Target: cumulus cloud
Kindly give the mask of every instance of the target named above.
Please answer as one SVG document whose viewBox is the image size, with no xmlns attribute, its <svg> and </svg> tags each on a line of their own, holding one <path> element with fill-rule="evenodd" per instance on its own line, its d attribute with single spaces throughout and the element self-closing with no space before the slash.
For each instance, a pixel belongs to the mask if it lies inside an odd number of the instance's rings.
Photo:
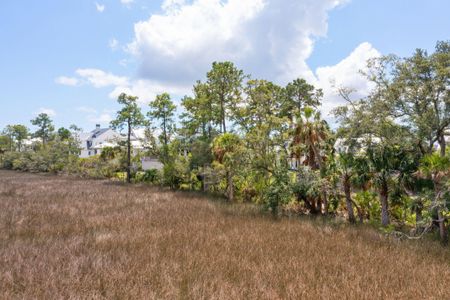
<svg viewBox="0 0 450 300">
<path fill-rule="evenodd" d="M 117 86 L 128 85 L 128 78 L 126 77 L 113 75 L 112 73 L 108 73 L 102 70 L 98 69 L 77 69 L 76 74 L 78 75 L 89 83 L 93 85 L 94 87 L 99 88 L 111 86 Z"/>
<path fill-rule="evenodd" d="M 42 113 L 46 114 L 51 117 L 57 116 L 56 115 L 56 111 L 50 108 L 46 108 L 42 107 L 37 111 L 36 110 L 35 115 L 38 115 Z"/>
<path fill-rule="evenodd" d="M 60 76 L 55 79 L 55 82 L 58 84 L 69 86 L 75 86 L 79 85 L 79 81 L 77 78 L 64 76 Z"/>
<path fill-rule="evenodd" d="M 325 36 L 327 31 L 327 17 L 330 10 L 348 1 L 346 0 L 300 0 L 296 1 L 274 0 L 196 0 L 192 1 L 176 0 L 165 0 L 162 5 L 162 13 L 152 15 L 148 20 L 135 24 L 135 38 L 128 46 L 128 50 L 137 57 L 141 64 L 140 73 L 143 77 L 153 79 L 157 77 L 167 81 L 192 81 L 202 77 L 209 68 L 212 61 L 229 60 L 234 61 L 240 67 L 258 77 L 272 78 L 281 82 L 285 82 L 299 76 L 311 79 L 315 76 L 306 64 L 306 60 L 312 53 L 315 38 Z"/>
<path fill-rule="evenodd" d="M 115 99 L 122 93 L 124 93 L 139 97 L 138 102 L 142 104 L 147 104 L 155 99 L 157 95 L 166 92 L 176 97 L 181 97 L 191 92 L 191 84 L 187 85 L 181 85 L 174 83 L 162 83 L 156 80 L 140 79 L 131 79 L 127 77 L 114 75 L 114 74 L 98 69 L 79 69 L 74 72 L 79 76 L 70 78 L 77 82 L 77 85 L 90 85 L 96 88 L 110 87 L 112 91 L 108 94 L 110 98 Z M 82 106 L 77 109 L 79 111 L 92 114 L 97 112 L 89 107 Z"/>
<path fill-rule="evenodd" d="M 97 69 L 77 69 L 79 82 L 97 87 L 111 87 L 110 97 L 115 98 L 122 92 L 138 96 L 141 103 L 149 103 L 158 93 L 169 92 L 175 97 L 190 93 L 190 88 L 196 79 L 202 79 L 210 68 L 213 61 L 231 60 L 239 67 L 254 77 L 272 80 L 282 85 L 298 77 L 304 78 L 318 87 L 324 89 L 324 100 L 323 111 L 326 115 L 333 108 L 343 103 L 336 91 L 337 87 L 349 87 L 358 90 L 357 96 L 365 96 L 369 91 L 370 85 L 358 70 L 365 70 L 367 59 L 381 55 L 370 43 L 362 43 L 347 57 L 333 66 L 324 66 L 312 71 L 306 62 L 313 52 L 315 40 L 326 36 L 328 28 L 328 15 L 330 11 L 350 0 L 298 0 L 294 1 L 278 0 L 163 0 L 161 7 L 161 12 L 153 14 L 148 19 L 135 24 L 133 40 L 125 47 L 132 56 L 121 61 L 122 66 L 129 60 L 138 62 L 139 67 L 136 79 L 119 76 Z M 112 48 L 118 47 L 118 42 L 114 39 L 109 42 Z M 122 4 L 128 4 L 132 1 L 122 0 Z"/>
<path fill-rule="evenodd" d="M 355 90 L 354 97 L 356 98 L 368 95 L 373 85 L 359 72 L 367 70 L 367 61 L 372 58 L 379 57 L 381 54 L 369 43 L 366 42 L 361 44 L 347 57 L 334 66 L 326 66 L 317 68 L 316 73 L 316 78 L 315 82 L 316 86 L 323 89 L 324 93 L 324 101 L 322 107 L 323 112 L 327 115 L 333 108 L 344 104 L 344 100 L 340 98 L 337 92 L 338 88 L 343 87 L 350 88 Z"/>
<path fill-rule="evenodd" d="M 98 12 L 102 13 L 105 9 L 106 8 L 104 4 L 100 4 L 96 2 L 95 1 L 95 5 Z"/>
<path fill-rule="evenodd" d="M 166 92 L 170 94 L 175 97 L 181 97 L 191 92 L 190 86 L 186 86 L 173 84 L 161 83 L 157 81 L 148 80 L 144 79 L 139 79 L 132 81 L 126 85 L 117 85 L 114 89 L 109 95 L 110 98 L 115 99 L 122 93 L 133 95 L 139 97 L 138 102 L 142 104 L 147 104 L 155 99 L 157 95 Z"/>
</svg>

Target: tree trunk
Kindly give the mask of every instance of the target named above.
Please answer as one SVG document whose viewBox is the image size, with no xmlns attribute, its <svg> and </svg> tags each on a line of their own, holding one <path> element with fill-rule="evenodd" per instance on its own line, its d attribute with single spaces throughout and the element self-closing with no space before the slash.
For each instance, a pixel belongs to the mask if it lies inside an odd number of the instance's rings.
<svg viewBox="0 0 450 300">
<path fill-rule="evenodd" d="M 224 100 L 224 96 L 221 96 L 221 104 L 220 102 L 221 108 L 221 113 L 222 125 L 222 129 L 223 127 L 222 133 L 226 133 L 226 128 L 225 113 Z"/>
<path fill-rule="evenodd" d="M 231 171 L 227 171 L 227 197 L 229 202 L 235 201 L 234 200 L 234 192 L 233 179 L 233 175 Z"/>
<path fill-rule="evenodd" d="M 388 196 L 388 189 L 387 182 L 383 182 L 380 188 L 380 192 L 381 212 L 381 220 L 382 226 L 386 227 L 390 224 L 389 215 Z"/>
<path fill-rule="evenodd" d="M 436 210 L 437 220 L 433 220 L 439 227 L 439 233 L 442 245 L 447 245 L 448 243 L 448 233 L 446 229 L 445 222 L 445 220 L 443 216 L 440 208 L 439 205 L 441 186 L 439 182 L 436 178 L 435 175 L 433 179 L 434 184 L 435 194 L 433 206 L 434 206 Z"/>
<path fill-rule="evenodd" d="M 440 153 L 441 157 L 444 157 L 446 154 L 446 143 L 445 138 L 443 134 L 442 133 L 439 137 L 438 141 L 439 143 L 440 149 Z"/>
<path fill-rule="evenodd" d="M 128 122 L 128 127 L 127 146 L 127 182 L 130 183 L 131 181 L 131 129 L 130 122 Z"/>
<path fill-rule="evenodd" d="M 356 221 L 354 214 L 352 201 L 351 196 L 351 189 L 349 179 L 351 179 L 347 176 L 344 176 L 343 181 L 344 190 L 346 201 L 346 205 L 348 213 L 348 221 L 353 224 L 357 222 Z"/>
<path fill-rule="evenodd" d="M 166 121 L 164 117 L 163 124 L 163 134 L 164 142 L 164 146 L 167 147 L 167 134 L 166 125 Z"/>
<path fill-rule="evenodd" d="M 448 233 L 445 224 L 445 220 L 441 212 L 438 207 L 437 212 L 438 220 L 437 220 L 439 227 L 439 231 L 441 242 L 443 245 L 447 245 L 448 243 Z"/>
<path fill-rule="evenodd" d="M 441 242 L 443 245 L 447 245 L 448 243 L 448 232 L 445 225 L 445 220 L 441 213 L 439 209 L 438 210 L 437 212 L 439 225 L 439 230 Z"/>
<path fill-rule="evenodd" d="M 328 215 L 328 199 L 327 194 L 325 191 L 323 194 L 323 213 L 325 216 Z"/>
</svg>

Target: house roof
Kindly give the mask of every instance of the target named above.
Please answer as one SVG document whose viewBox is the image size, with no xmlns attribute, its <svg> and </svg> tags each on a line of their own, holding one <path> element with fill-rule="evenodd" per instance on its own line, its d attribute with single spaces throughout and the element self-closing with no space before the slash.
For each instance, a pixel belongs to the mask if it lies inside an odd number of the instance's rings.
<svg viewBox="0 0 450 300">
<path fill-rule="evenodd" d="M 111 129 L 109 128 L 98 128 L 100 129 L 96 129 L 92 131 L 91 130 L 91 134 L 90 132 L 92 138 L 94 138 L 98 137 L 109 130 Z"/>
</svg>

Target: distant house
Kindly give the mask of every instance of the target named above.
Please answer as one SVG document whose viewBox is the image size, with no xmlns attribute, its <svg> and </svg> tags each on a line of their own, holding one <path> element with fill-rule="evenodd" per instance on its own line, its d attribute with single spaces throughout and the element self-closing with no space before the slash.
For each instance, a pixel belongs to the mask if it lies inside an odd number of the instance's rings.
<svg viewBox="0 0 450 300">
<path fill-rule="evenodd" d="M 153 169 L 162 170 L 164 165 L 162 164 L 158 158 L 154 157 L 142 157 L 141 160 L 142 168 L 144 171 Z"/>
<path fill-rule="evenodd" d="M 126 141 L 126 136 L 122 135 L 111 128 L 102 128 L 98 123 L 93 131 L 86 133 L 81 133 L 79 136 L 81 150 L 80 157 L 85 158 L 101 154 L 104 148 L 109 147 L 117 147 L 120 141 Z M 133 131 L 131 137 L 131 144 L 133 155 L 135 155 L 152 147 L 146 140 L 145 134 L 141 131 Z M 141 157 L 142 170 L 156 169 L 161 170 L 163 167 L 162 163 L 155 157 Z"/>
<path fill-rule="evenodd" d="M 117 132 L 111 128 L 102 128 L 98 123 L 95 129 L 88 133 L 81 133 L 79 137 L 80 141 L 80 146 L 81 150 L 80 157 L 85 158 L 92 156 L 101 154 L 103 148 L 108 147 L 112 147 L 117 146 L 118 142 L 124 138 Z"/>
</svg>

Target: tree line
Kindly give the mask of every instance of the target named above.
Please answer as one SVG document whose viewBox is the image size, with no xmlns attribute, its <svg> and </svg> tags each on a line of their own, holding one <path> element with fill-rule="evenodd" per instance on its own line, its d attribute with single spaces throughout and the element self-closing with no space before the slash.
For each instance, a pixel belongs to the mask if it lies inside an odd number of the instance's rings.
<svg viewBox="0 0 450 300">
<path fill-rule="evenodd" d="M 194 83 L 192 96 L 181 98 L 182 114 L 176 116 L 177 107 L 168 93 L 160 94 L 149 104 L 147 116 L 143 113 L 134 96 L 123 94 L 117 99 L 121 107 L 111 125 L 115 128 L 126 130 L 127 139 L 120 148 L 104 151 L 100 157 L 87 159 L 74 159 L 75 150 L 66 148 L 67 157 L 86 168 L 112 168 L 116 171 L 126 171 L 128 181 L 141 178 L 176 189 L 204 190 L 222 194 L 230 201 L 246 201 L 260 204 L 275 215 L 290 211 L 305 214 L 344 217 L 351 223 L 370 223 L 392 230 L 420 236 L 430 232 L 437 232 L 443 244 L 448 242 L 448 220 L 450 216 L 450 154 L 447 148 L 447 139 L 450 135 L 450 42 L 444 41 L 437 43 L 433 54 L 419 48 L 411 56 L 403 58 L 391 55 L 369 60 L 367 70 L 363 75 L 374 85 L 369 95 L 360 98 L 350 87 L 336 87 L 338 93 L 347 104 L 332 110 L 336 123 L 331 127 L 319 113 L 324 93 L 300 77 L 283 87 L 267 80 L 251 78 L 231 62 L 214 62 L 204 81 Z M 131 152 L 131 131 L 140 127 L 146 127 L 150 139 L 158 129 L 159 134 L 145 154 L 158 156 L 164 167 L 162 171 L 150 170 L 140 175 L 132 166 L 137 162 Z M 76 136 L 76 127 L 56 133 L 48 116 L 41 115 L 31 122 L 39 128 L 34 134 L 41 139 L 41 148 L 53 147 Z M 22 142 L 28 133 L 24 125 L 14 125 L 6 128 L 0 138 L 3 166 L 15 165 L 4 157 L 21 151 Z"/>
</svg>

